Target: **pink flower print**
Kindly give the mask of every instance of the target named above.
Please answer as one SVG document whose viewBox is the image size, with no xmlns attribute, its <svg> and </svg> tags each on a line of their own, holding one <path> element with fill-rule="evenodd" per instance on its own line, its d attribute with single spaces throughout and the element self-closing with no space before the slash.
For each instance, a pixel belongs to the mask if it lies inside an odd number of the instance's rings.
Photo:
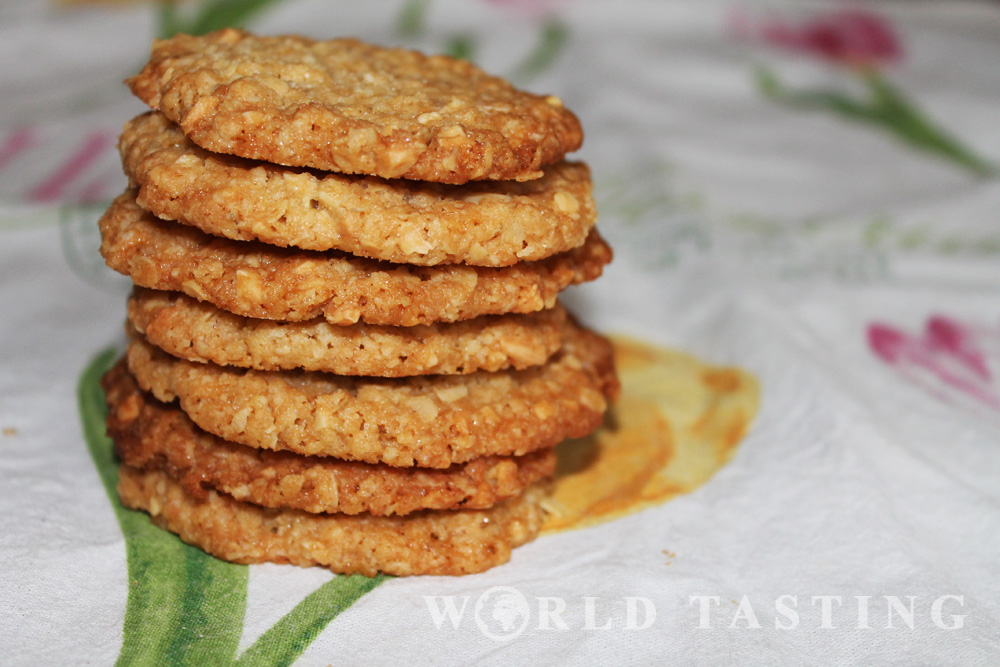
<svg viewBox="0 0 1000 667">
<path fill-rule="evenodd" d="M 960 322 L 941 316 L 933 316 L 928 319 L 923 335 L 915 336 L 885 324 L 875 323 L 869 325 L 867 332 L 869 347 L 883 361 L 917 381 L 929 376 L 939 384 L 955 389 L 983 404 L 1000 411 L 1000 399 L 985 357 L 977 341 L 978 332 Z"/>
<path fill-rule="evenodd" d="M 967 369 L 985 381 L 990 381 L 990 374 L 984 355 L 976 346 L 974 333 L 968 328 L 962 324 L 941 316 L 934 316 L 929 319 L 926 326 L 926 333 L 925 338 L 930 348 L 934 350 L 949 353 L 962 362 Z"/>
<path fill-rule="evenodd" d="M 757 88 L 768 98 L 790 108 L 831 112 L 854 122 L 863 123 L 883 129 L 917 150 L 951 161 L 977 175 L 992 177 L 1000 172 L 994 164 L 976 154 L 927 117 L 904 93 L 891 83 L 884 73 L 884 66 L 895 63 L 903 57 L 902 41 L 889 23 L 877 14 L 859 9 L 814 14 L 811 18 L 795 21 L 778 17 L 754 18 L 740 12 L 730 14 L 730 28 L 735 36 L 797 53 L 817 56 L 825 62 L 844 67 L 845 74 L 859 80 L 867 92 L 861 96 L 834 88 L 803 90 L 785 86 L 777 74 L 762 66 L 756 69 Z"/>
<path fill-rule="evenodd" d="M 7 136 L 0 146 L 0 170 L 10 163 L 32 146 L 37 140 L 33 127 L 19 127 Z"/>
<path fill-rule="evenodd" d="M 38 202 L 50 202 L 58 200 L 63 197 L 68 188 L 87 173 L 105 151 L 113 149 L 115 141 L 113 133 L 105 130 L 96 130 L 85 137 L 74 153 L 70 154 L 62 164 L 29 192 L 29 199 Z M 92 192 L 85 196 L 94 196 Z"/>
<path fill-rule="evenodd" d="M 815 55 L 834 63 L 868 67 L 894 63 L 902 57 L 902 49 L 900 41 L 887 21 L 875 13 L 857 10 L 846 10 L 821 15 L 796 25 L 781 19 L 770 19 L 758 26 L 752 26 L 745 19 L 740 29 L 743 36 L 756 37 L 769 45 Z"/>
</svg>

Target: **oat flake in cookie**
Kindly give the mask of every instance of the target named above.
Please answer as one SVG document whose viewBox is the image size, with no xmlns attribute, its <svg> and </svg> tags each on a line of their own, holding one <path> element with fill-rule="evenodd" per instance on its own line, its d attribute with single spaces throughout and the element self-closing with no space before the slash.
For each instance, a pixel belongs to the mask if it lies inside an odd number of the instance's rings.
<svg viewBox="0 0 1000 667">
<path fill-rule="evenodd" d="M 263 37 L 228 28 L 202 37 L 180 35 L 154 43 L 149 63 L 127 83 L 138 97 L 179 125 L 187 136 L 207 150 L 288 165 L 343 172 L 459 184 L 472 180 L 527 180 L 540 177 L 543 168 L 580 147 L 583 137 L 579 120 L 555 97 L 526 93 L 462 60 L 366 44 L 352 39 L 317 41 L 297 36 Z"/>
</svg>

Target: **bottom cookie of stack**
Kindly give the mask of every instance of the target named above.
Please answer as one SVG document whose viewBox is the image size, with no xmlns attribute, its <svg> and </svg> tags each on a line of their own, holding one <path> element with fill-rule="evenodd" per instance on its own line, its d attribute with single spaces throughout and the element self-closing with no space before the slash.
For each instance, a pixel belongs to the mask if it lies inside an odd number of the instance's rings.
<svg viewBox="0 0 1000 667">
<path fill-rule="evenodd" d="M 119 493 L 124 506 L 148 512 L 156 524 L 179 535 L 184 541 L 222 559 L 238 563 L 276 562 L 305 566 L 321 565 L 341 574 L 359 573 L 370 577 L 380 572 L 395 575 L 459 575 L 484 571 L 509 560 L 511 550 L 535 538 L 544 519 L 541 504 L 545 491 L 534 486 L 521 495 L 484 510 L 423 510 L 409 515 L 382 517 L 365 514 L 311 514 L 300 510 L 263 508 L 211 490 L 204 499 L 196 499 L 166 473 L 154 470 L 143 472 L 124 465 L 120 467 Z"/>
</svg>

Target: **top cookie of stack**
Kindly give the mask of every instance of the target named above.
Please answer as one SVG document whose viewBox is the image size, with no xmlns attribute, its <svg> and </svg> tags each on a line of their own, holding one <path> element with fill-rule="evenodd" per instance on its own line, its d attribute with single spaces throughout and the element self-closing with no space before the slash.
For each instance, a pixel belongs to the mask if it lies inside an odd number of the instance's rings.
<svg viewBox="0 0 1000 667">
<path fill-rule="evenodd" d="M 578 119 L 556 99 L 523 92 L 463 61 L 347 40 L 315 41 L 295 36 L 263 37 L 227 29 L 201 37 L 179 36 L 155 43 L 150 61 L 127 85 L 154 110 L 126 123 L 119 144 L 130 187 L 100 219 L 104 259 L 138 285 L 129 306 L 129 363 L 109 375 L 110 429 L 123 460 L 121 492 L 125 504 L 147 510 L 185 539 L 230 560 L 323 564 L 339 572 L 464 573 L 492 567 L 537 533 L 542 519 L 536 481 L 552 475 L 554 444 L 594 429 L 617 386 L 608 342 L 567 318 L 555 298 L 564 287 L 598 278 L 612 252 L 593 228 L 596 217 L 587 165 L 562 160 L 583 141 Z M 455 491 L 469 469 L 509 471 L 479 477 L 479 491 L 446 502 L 426 486 L 431 478 Z M 304 470 L 314 481 L 300 492 L 255 450 L 283 450 L 285 470 Z M 195 442 L 218 454 L 206 470 L 189 457 L 170 464 L 169 446 L 191 452 Z M 339 487 L 332 461 L 352 462 L 351 476 L 366 483 Z M 407 506 L 369 495 L 387 487 L 407 489 Z M 242 463 L 239 471 L 222 472 L 223 450 Z M 332 484 L 334 501 L 317 504 L 315 495 Z"/>
<path fill-rule="evenodd" d="M 203 37 L 182 36 L 156 43 L 149 64 L 127 83 L 138 97 L 181 127 L 187 136 L 206 149 L 285 165 L 456 184 L 477 180 L 527 180 L 541 176 L 541 167 L 556 162 L 582 144 L 580 121 L 555 98 L 526 93 L 464 61 L 398 49 L 387 49 L 350 39 L 319 42 L 299 37 L 261 37 L 230 29 Z"/>
</svg>

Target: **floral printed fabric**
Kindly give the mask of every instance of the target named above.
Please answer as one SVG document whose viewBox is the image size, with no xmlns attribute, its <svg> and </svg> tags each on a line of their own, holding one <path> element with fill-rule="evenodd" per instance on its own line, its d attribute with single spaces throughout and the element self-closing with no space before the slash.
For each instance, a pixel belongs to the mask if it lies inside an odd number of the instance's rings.
<svg viewBox="0 0 1000 667">
<path fill-rule="evenodd" d="M 398 0 L 379 4 L 320 0 L 91 3 L 37 0 L 0 6 L 0 239 L 0 360 L 0 596 L 4 662 L 23 665 L 74 662 L 305 664 L 538 664 L 705 663 L 772 664 L 991 663 L 1000 632 L 1000 251 L 1000 135 L 997 130 L 1000 7 L 994 3 L 677 0 L 637 1 Z M 697 492 L 611 524 L 545 538 L 518 551 L 509 565 L 475 577 L 364 581 L 278 566 L 224 568 L 181 549 L 159 588 L 129 577 L 148 563 L 127 518 L 109 504 L 106 450 L 91 380 L 105 350 L 119 345 L 126 280 L 108 271 L 97 253 L 96 217 L 125 184 L 114 143 L 123 122 L 143 109 L 120 82 L 142 65 L 154 36 L 236 23 L 264 32 L 357 37 L 468 57 L 532 90 L 559 95 L 582 119 L 587 138 L 580 155 L 593 169 L 602 231 L 617 251 L 606 277 L 571 296 L 571 304 L 589 324 L 749 370 L 762 385 L 761 411 L 732 461 Z"/>
<path fill-rule="evenodd" d="M 982 176 L 995 175 L 996 167 L 964 146 L 924 116 L 904 94 L 891 84 L 884 71 L 903 60 L 903 47 L 890 22 L 873 12 L 856 10 L 821 12 L 813 19 L 798 25 L 791 25 L 780 19 L 765 21 L 756 26 L 742 14 L 734 14 L 735 34 L 791 51 L 814 55 L 845 70 L 863 83 L 867 94 L 861 100 L 835 90 L 798 91 L 786 89 L 769 69 L 761 68 L 756 76 L 762 93 L 778 102 L 794 108 L 824 110 L 848 119 L 878 126 L 914 147 L 952 162 Z"/>
</svg>

